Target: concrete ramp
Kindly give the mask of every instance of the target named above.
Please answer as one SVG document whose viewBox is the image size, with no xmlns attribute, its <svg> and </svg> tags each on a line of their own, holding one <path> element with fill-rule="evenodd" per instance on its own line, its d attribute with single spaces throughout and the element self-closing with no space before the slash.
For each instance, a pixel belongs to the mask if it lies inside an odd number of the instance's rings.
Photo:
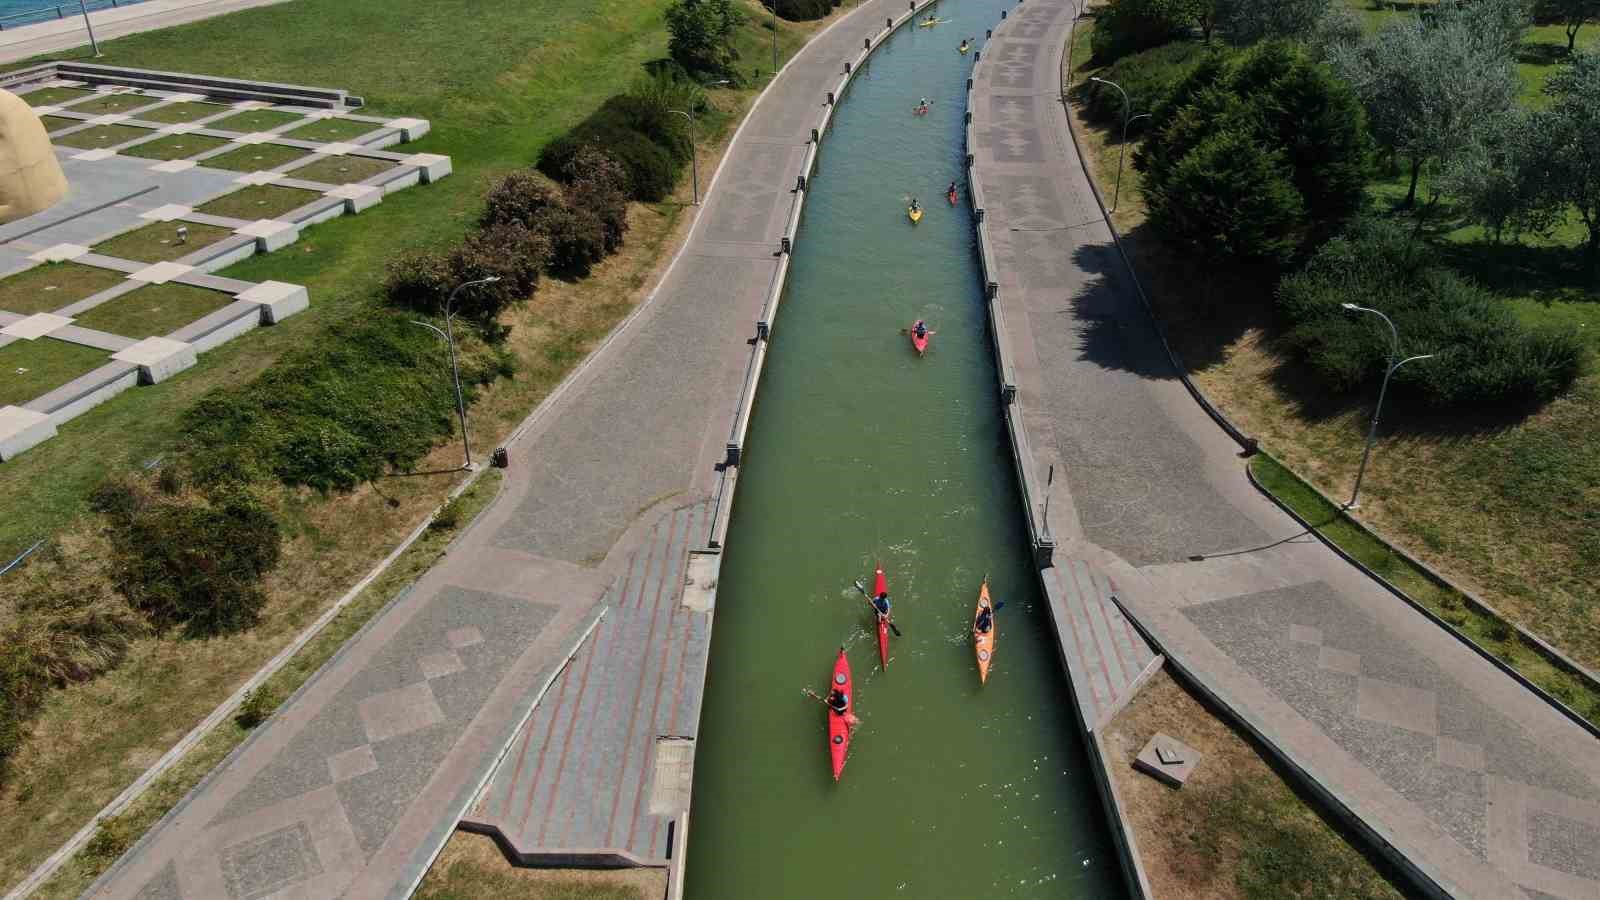
<svg viewBox="0 0 1600 900">
<path fill-rule="evenodd" d="M 1127 620 L 1113 598 L 1115 587 L 1108 577 L 1081 560 L 1067 560 L 1043 570 L 1041 575 L 1051 607 L 1053 620 L 1086 731 L 1094 731 L 1131 698 L 1142 675 L 1157 655 Z"/>
<path fill-rule="evenodd" d="M 493 835 L 508 853 L 525 865 L 616 867 L 668 864 L 671 822 L 688 806 L 696 731 L 710 635 L 710 605 L 685 585 L 714 581 L 719 556 L 696 553 L 694 571 L 690 571 L 691 550 L 705 545 L 713 511 L 709 503 L 676 509 L 655 526 L 603 602 L 609 607 L 596 631 L 557 679 L 500 764 L 489 785 L 461 822 L 464 829 Z"/>
</svg>

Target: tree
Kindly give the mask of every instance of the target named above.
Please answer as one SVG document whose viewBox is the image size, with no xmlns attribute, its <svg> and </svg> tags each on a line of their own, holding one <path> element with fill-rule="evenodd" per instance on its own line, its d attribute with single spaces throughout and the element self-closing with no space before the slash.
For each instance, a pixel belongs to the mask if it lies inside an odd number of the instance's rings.
<svg viewBox="0 0 1600 900">
<path fill-rule="evenodd" d="M 1470 143 L 1475 126 L 1504 115 L 1516 101 L 1520 86 L 1506 33 L 1483 26 L 1500 20 L 1490 18 L 1490 6 L 1516 4 L 1520 0 L 1480 0 L 1477 10 L 1446 1 L 1433 16 L 1395 19 L 1360 44 L 1336 44 L 1327 49 L 1333 69 L 1354 88 L 1366 109 L 1371 136 L 1391 155 L 1405 158 L 1411 167 L 1406 206 L 1414 206 L 1422 168 L 1430 162 L 1447 164 Z"/>
<path fill-rule="evenodd" d="M 667 8 L 665 16 L 669 35 L 669 51 L 673 59 L 690 72 L 729 74 L 739 55 L 733 41 L 742 21 L 742 13 L 732 0 L 678 0 Z"/>
<path fill-rule="evenodd" d="M 1153 224 L 1191 249 L 1244 261 L 1286 264 L 1314 235 L 1334 229 L 1356 210 L 1364 193 L 1366 136 L 1361 107 L 1353 92 L 1299 46 L 1286 40 L 1262 44 L 1236 57 L 1208 56 L 1157 108 L 1152 117 L 1151 135 L 1134 159 L 1144 176 L 1145 193 Z"/>
<path fill-rule="evenodd" d="M 1110 0 L 1096 11 L 1096 26 L 1090 41 L 1096 59 L 1107 62 L 1170 42 L 1186 35 L 1191 22 L 1205 23 L 1201 14 L 1214 0 Z"/>
<path fill-rule="evenodd" d="M 1596 276 L 1600 279 L 1600 150 L 1600 57 L 1600 52 L 1578 53 L 1550 77 L 1544 92 L 1552 99 L 1549 106 L 1533 115 L 1532 131 L 1538 144 L 1536 151 L 1545 179 L 1542 193 L 1554 203 L 1575 209 L 1587 228 L 1587 254 Z"/>
<path fill-rule="evenodd" d="M 1215 24 L 1232 44 L 1247 45 L 1274 38 L 1288 38 L 1301 39 L 1311 35 L 1321 20 L 1329 13 L 1331 0 L 1215 0 Z"/>
<path fill-rule="evenodd" d="M 1560 23 L 1564 26 L 1568 42 L 1567 50 L 1569 54 L 1575 52 L 1575 41 L 1580 28 L 1588 21 L 1600 19 L 1600 0 L 1541 0 L 1535 8 L 1535 17 L 1542 22 Z"/>
<path fill-rule="evenodd" d="M 1455 199 L 1470 218 L 1488 230 L 1497 244 L 1509 228 L 1514 235 L 1547 233 L 1557 222 L 1565 205 L 1554 201 L 1544 185 L 1544 161 L 1533 113 L 1516 108 L 1476 129 L 1471 141 L 1441 175 L 1441 191 Z"/>
</svg>

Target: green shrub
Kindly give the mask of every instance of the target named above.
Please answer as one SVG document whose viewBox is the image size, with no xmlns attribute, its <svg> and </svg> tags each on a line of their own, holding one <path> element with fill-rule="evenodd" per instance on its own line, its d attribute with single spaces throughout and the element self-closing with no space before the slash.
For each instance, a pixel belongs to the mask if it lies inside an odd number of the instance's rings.
<svg viewBox="0 0 1600 900">
<path fill-rule="evenodd" d="M 671 192 L 682 166 L 667 149 L 643 133 L 618 122 L 587 123 L 550 142 L 541 153 L 538 163 L 539 171 L 560 181 L 564 173 L 571 168 L 573 159 L 585 149 L 600 149 L 622 164 L 629 175 L 629 198 L 646 202 L 659 202 Z"/>
<path fill-rule="evenodd" d="M 449 254 L 448 263 L 454 282 L 451 288 L 490 277 L 500 278 L 497 282 L 475 284 L 456 293 L 455 310 L 461 315 L 485 325 L 493 324 L 503 311 L 530 298 L 536 289 L 539 276 L 548 264 L 551 256 L 551 241 L 546 235 L 517 223 L 505 223 L 488 227 L 472 234 Z M 441 304 L 433 312 L 443 312 Z"/>
<path fill-rule="evenodd" d="M 763 0 L 763 5 L 769 9 L 774 7 L 777 15 L 789 21 L 809 21 L 825 17 L 839 4 L 839 0 Z"/>
<path fill-rule="evenodd" d="M 1097 60 L 1108 62 L 1183 38 L 1198 24 L 1202 0 L 1109 0 L 1095 10 L 1095 29 L 1091 36 L 1091 46 Z"/>
<path fill-rule="evenodd" d="M 277 565 L 281 553 L 282 529 L 273 512 L 243 489 L 226 489 L 213 499 L 197 495 L 177 498 L 144 494 L 132 513 L 112 517 L 112 578 L 118 590 L 159 629 L 183 624 L 191 635 L 209 635 L 239 631 L 254 624 L 266 599 L 259 580 Z"/>
<path fill-rule="evenodd" d="M 248 692 L 242 701 L 234 716 L 236 724 L 241 728 L 247 730 L 253 729 L 270 717 L 282 701 L 264 684 Z"/>
<path fill-rule="evenodd" d="M 1434 353 L 1437 358 L 1411 363 L 1396 372 L 1390 390 L 1394 400 L 1442 408 L 1519 407 L 1547 402 L 1570 388 L 1586 366 L 1586 350 L 1574 333 L 1526 329 L 1505 304 L 1485 290 L 1436 264 L 1428 247 L 1397 223 L 1362 219 L 1321 248 L 1302 271 L 1283 279 L 1278 288 L 1278 305 L 1292 326 L 1287 339 L 1305 357 L 1313 373 L 1331 390 L 1344 393 L 1372 385 L 1383 377 L 1391 350 L 1391 332 L 1373 316 L 1347 313 L 1339 304 L 1350 301 L 1381 310 L 1391 318 L 1402 337 L 1402 355 Z"/>
<path fill-rule="evenodd" d="M 608 254 L 616 252 L 622 245 L 628 228 L 627 211 L 628 176 L 624 167 L 608 154 L 594 148 L 586 148 L 573 157 L 565 174 L 568 185 L 567 198 L 570 205 L 596 217 L 601 224 L 604 252 Z"/>
<path fill-rule="evenodd" d="M 564 205 L 545 209 L 540 214 L 534 226 L 550 241 L 551 251 L 549 266 L 552 273 L 571 278 L 586 277 L 593 266 L 606 257 L 606 226 L 599 216 L 588 210 Z"/>
<path fill-rule="evenodd" d="M 518 169 L 504 176 L 490 191 L 486 198 L 486 205 L 479 221 L 481 228 L 499 224 L 516 223 L 530 228 L 538 213 L 546 207 L 562 205 L 565 200 L 559 187 L 533 169 Z"/>
<path fill-rule="evenodd" d="M 669 35 L 669 52 L 673 60 L 691 73 L 720 74 L 730 73 L 739 55 L 734 41 L 744 16 L 733 0 L 677 0 L 667 8 L 665 16 Z"/>
<path fill-rule="evenodd" d="M 323 491 L 348 489 L 392 470 L 408 470 L 442 438 L 453 433 L 455 400 L 446 348 L 437 336 L 410 323 L 407 316 L 377 307 L 358 317 L 332 324 L 324 342 L 287 353 L 266 372 L 244 385 L 216 389 L 201 398 L 184 417 L 189 468 L 196 483 L 206 486 L 270 477 Z M 501 356 L 474 345 L 470 328 L 456 328 L 463 381 L 471 403 L 473 386 L 491 382 L 502 365 Z"/>
<path fill-rule="evenodd" d="M 1210 54 L 1226 52 L 1221 48 L 1185 41 L 1160 46 L 1122 58 L 1101 73 L 1101 77 L 1122 87 L 1128 93 L 1130 116 L 1150 112 Z M 1120 128 L 1125 114 L 1122 95 L 1114 88 L 1086 81 L 1078 89 L 1086 117 L 1091 121 Z M 1141 134 L 1149 119 L 1141 119 L 1130 124 L 1129 137 Z"/>
<path fill-rule="evenodd" d="M 443 531 L 454 530 L 460 523 L 461 500 L 459 496 L 448 501 L 436 511 L 429 524 L 430 530 Z"/>
<path fill-rule="evenodd" d="M 1275 41 L 1233 57 L 1205 56 L 1154 112 L 1149 137 L 1135 155 L 1135 164 L 1144 174 L 1144 192 L 1152 223 L 1188 249 L 1229 262 L 1287 264 L 1304 248 L 1344 221 L 1361 203 L 1365 176 L 1366 137 L 1362 110 L 1350 88 L 1292 43 Z"/>
</svg>

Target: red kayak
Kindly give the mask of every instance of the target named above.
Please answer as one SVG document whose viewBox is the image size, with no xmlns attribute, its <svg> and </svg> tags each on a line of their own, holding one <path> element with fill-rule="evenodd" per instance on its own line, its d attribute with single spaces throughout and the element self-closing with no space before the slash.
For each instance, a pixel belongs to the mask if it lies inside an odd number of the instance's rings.
<svg viewBox="0 0 1600 900">
<path fill-rule="evenodd" d="M 886 670 L 888 659 L 889 635 L 888 616 L 877 615 L 877 633 L 881 664 Z M 873 593 L 874 599 L 887 593 L 887 582 L 880 563 L 876 569 Z"/>
<path fill-rule="evenodd" d="M 843 692 L 847 707 L 843 715 L 830 708 L 826 712 L 832 773 L 836 782 L 840 779 L 846 760 L 851 734 L 851 724 L 853 704 L 853 688 L 850 670 L 845 650 L 841 647 L 834 665 L 830 689 Z"/>
<path fill-rule="evenodd" d="M 954 190 L 950 190 L 947 194 L 947 198 L 951 206 L 956 206 L 958 202 L 958 193 Z"/>
<path fill-rule="evenodd" d="M 914 322 L 908 331 L 910 335 L 912 344 L 919 356 L 925 354 L 932 331 L 927 329 L 924 320 L 919 319 Z M 920 326 L 923 332 L 919 335 L 918 330 Z M 879 576 L 881 581 L 882 574 L 880 569 Z"/>
</svg>

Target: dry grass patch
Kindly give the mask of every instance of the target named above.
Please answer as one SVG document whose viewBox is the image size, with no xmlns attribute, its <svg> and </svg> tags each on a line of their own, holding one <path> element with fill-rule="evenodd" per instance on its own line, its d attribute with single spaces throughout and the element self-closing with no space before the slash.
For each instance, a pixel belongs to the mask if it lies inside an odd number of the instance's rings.
<svg viewBox="0 0 1600 900">
<path fill-rule="evenodd" d="M 0 280 L 0 310 L 25 315 L 56 310 L 120 284 L 126 279 L 126 273 L 70 262 L 42 264 Z"/>
<path fill-rule="evenodd" d="M 1296 793 L 1249 743 L 1163 671 L 1153 678 L 1109 726 L 1104 735 L 1110 770 L 1119 790 L 1155 896 L 1168 900 L 1279 900 L 1283 898 L 1317 898 L 1321 900 L 1372 900 L 1405 896 L 1370 861 Z M 1201 753 L 1202 759 L 1184 788 L 1174 790 L 1133 769 L 1132 762 L 1146 741 L 1158 731 L 1175 737 Z"/>
<path fill-rule="evenodd" d="M 665 870 L 648 868 L 615 870 L 536 869 L 510 866 L 490 837 L 456 831 L 420 885 L 415 896 L 420 900 L 475 900 L 492 897 L 514 900 L 653 900 L 664 895 L 666 887 Z"/>
</svg>

